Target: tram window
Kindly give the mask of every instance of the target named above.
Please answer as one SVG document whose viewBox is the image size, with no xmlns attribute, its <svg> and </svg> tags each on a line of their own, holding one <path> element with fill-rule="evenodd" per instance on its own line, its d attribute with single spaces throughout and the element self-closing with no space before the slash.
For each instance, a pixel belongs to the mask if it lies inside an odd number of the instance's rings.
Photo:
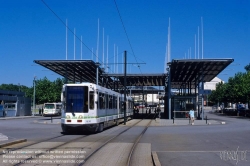
<svg viewBox="0 0 250 166">
<path fill-rule="evenodd" d="M 99 93 L 99 108 L 101 109 L 105 109 L 105 95 L 103 93 Z"/>
<path fill-rule="evenodd" d="M 89 107 L 85 108 L 86 101 L 88 101 L 88 87 L 74 86 L 69 86 L 67 87 L 66 100 L 66 112 L 88 112 L 88 108 Z"/>
<path fill-rule="evenodd" d="M 109 101 L 109 95 L 107 94 L 105 94 L 105 109 L 106 107 L 108 110 L 109 105 L 108 107 Z"/>
<path fill-rule="evenodd" d="M 109 109 L 113 109 L 112 103 L 113 101 L 113 98 L 112 100 L 113 96 L 109 95 Z"/>
<path fill-rule="evenodd" d="M 89 99 L 90 102 L 90 106 L 89 107 L 92 111 L 94 108 L 94 91 L 90 91 L 90 98 L 89 96 L 90 100 Z"/>
<path fill-rule="evenodd" d="M 124 108 L 124 104 L 121 97 L 119 99 L 119 108 L 120 108 L 119 112 L 122 113 L 123 113 Z"/>
<path fill-rule="evenodd" d="M 88 94 L 88 90 L 85 90 L 84 93 L 84 102 L 83 100 L 84 104 L 84 108 L 83 112 L 86 113 L 88 112 L 88 101 L 89 103 Z"/>
<path fill-rule="evenodd" d="M 113 96 L 113 108 L 116 109 L 117 109 L 117 96 Z"/>
</svg>

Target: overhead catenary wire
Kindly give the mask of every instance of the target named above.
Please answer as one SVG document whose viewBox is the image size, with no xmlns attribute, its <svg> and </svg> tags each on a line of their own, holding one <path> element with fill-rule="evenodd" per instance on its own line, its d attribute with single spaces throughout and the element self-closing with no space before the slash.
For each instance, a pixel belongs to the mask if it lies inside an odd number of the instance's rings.
<svg viewBox="0 0 250 166">
<path fill-rule="evenodd" d="M 137 63 L 138 63 L 137 59 L 133 50 L 133 48 L 127 33 L 125 26 L 120 13 L 118 6 L 116 2 L 116 0 L 114 0 L 115 5 L 119 16 L 121 22 L 126 36 L 130 47 L 134 57 Z M 141 73 L 143 72 L 141 70 L 138 64 L 138 67 Z"/>
<path fill-rule="evenodd" d="M 57 18 L 70 32 L 84 45 L 92 54 L 93 55 L 97 57 L 97 56 L 83 41 L 79 38 L 81 37 L 79 37 L 75 34 L 73 30 L 68 27 L 67 23 L 66 23 L 56 14 L 44 0 L 41 0 L 46 7 L 54 14 Z"/>
<path fill-rule="evenodd" d="M 67 23 L 67 19 L 66 18 L 66 23 L 57 15 L 44 0 L 41 0 L 46 7 L 53 13 L 56 17 L 66 28 L 68 30 L 74 35 L 74 38 L 78 39 L 81 43 L 82 44 L 91 52 L 92 56 L 92 61 L 94 56 L 97 58 L 97 63 L 98 61 L 104 64 L 105 64 L 105 62 L 101 62 L 103 61 L 99 58 L 98 53 L 98 49 L 96 54 L 95 55 L 93 48 L 91 49 L 82 41 L 81 37 L 79 37 L 75 34 L 75 30 L 70 29 Z M 131 44 L 129 39 L 124 25 L 122 20 L 117 4 L 116 7 L 118 11 L 123 27 L 127 38 L 131 49 L 133 53 L 133 55 L 135 58 L 137 65 L 138 63 L 138 68 L 140 69 L 140 73 L 141 71 L 140 66 L 136 58 Z M 66 59 L 68 59 L 67 50 L 67 39 L 66 40 Z M 118 69 L 115 69 L 115 64 L 114 66 L 114 71 L 113 71 L 114 73 L 118 71 Z M 67 33 L 68 34 L 66 30 L 66 39 L 67 37 Z M 109 69 L 112 73 L 112 69 L 110 68 Z M 98 44 L 99 46 L 99 42 L 98 40 Z M 74 58 L 75 60 L 75 56 L 74 54 Z M 97 47 L 99 47 L 98 45 Z M 99 23 L 99 20 L 98 21 Z"/>
</svg>

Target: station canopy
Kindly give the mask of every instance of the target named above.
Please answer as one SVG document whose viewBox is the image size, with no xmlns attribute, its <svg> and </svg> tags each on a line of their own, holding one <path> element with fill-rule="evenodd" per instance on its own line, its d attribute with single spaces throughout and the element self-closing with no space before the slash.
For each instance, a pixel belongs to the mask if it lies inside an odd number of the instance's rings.
<svg viewBox="0 0 250 166">
<path fill-rule="evenodd" d="M 183 87 L 183 84 L 190 83 L 193 89 L 200 81 L 209 82 L 215 77 L 234 61 L 233 59 L 174 59 L 168 63 L 168 69 L 166 69 L 166 73 L 150 74 L 151 73 L 130 74 L 126 74 L 126 86 L 166 86 L 166 82 L 169 76 L 168 72 L 170 69 L 171 88 L 177 89 Z M 75 82 L 86 82 L 97 83 L 96 79 L 98 75 L 98 85 L 104 85 L 109 88 L 113 89 L 115 84 L 119 88 L 124 87 L 124 73 L 118 74 L 112 73 L 108 73 L 101 67 L 100 63 L 97 63 L 91 60 L 34 60 L 34 62 L 66 78 L 70 81 Z"/>
<path fill-rule="evenodd" d="M 170 68 L 171 78 L 171 87 L 174 88 L 178 88 L 182 87 L 185 83 L 191 83 L 192 88 L 193 88 L 200 82 L 209 82 L 214 78 L 220 73 L 229 65 L 235 60 L 231 59 L 177 59 L 173 59 L 171 63 L 168 64 Z"/>
</svg>

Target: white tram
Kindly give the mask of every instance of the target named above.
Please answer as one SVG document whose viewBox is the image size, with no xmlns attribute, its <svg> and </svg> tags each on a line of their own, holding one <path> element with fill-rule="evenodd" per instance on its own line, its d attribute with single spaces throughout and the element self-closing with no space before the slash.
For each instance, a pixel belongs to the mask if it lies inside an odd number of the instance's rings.
<svg viewBox="0 0 250 166">
<path fill-rule="evenodd" d="M 121 94 L 111 90 L 95 84 L 91 83 L 82 83 L 80 84 L 67 84 L 63 85 L 61 98 L 62 102 L 62 106 L 61 125 L 63 132 L 68 133 L 70 129 L 75 128 L 82 130 L 87 130 L 93 132 L 102 132 L 104 128 L 114 125 L 124 120 L 124 96 Z M 126 116 L 132 118 L 133 114 L 133 99 L 130 97 L 126 97 Z"/>
</svg>

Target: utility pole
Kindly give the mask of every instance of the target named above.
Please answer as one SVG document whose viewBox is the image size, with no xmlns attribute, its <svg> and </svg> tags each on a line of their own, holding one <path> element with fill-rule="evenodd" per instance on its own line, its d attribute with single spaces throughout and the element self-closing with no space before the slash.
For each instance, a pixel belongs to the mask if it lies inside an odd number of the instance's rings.
<svg viewBox="0 0 250 166">
<path fill-rule="evenodd" d="M 127 57 L 126 53 L 127 55 L 127 51 L 124 51 L 124 125 L 126 125 L 126 103 L 127 105 L 126 98 L 126 88 L 127 90 L 126 83 L 126 72 L 127 60 L 126 55 Z"/>
<path fill-rule="evenodd" d="M 35 82 L 36 76 L 34 76 L 33 85 L 34 89 L 33 96 L 33 111 L 32 116 L 34 116 L 35 112 L 35 89 L 36 83 Z"/>
</svg>

